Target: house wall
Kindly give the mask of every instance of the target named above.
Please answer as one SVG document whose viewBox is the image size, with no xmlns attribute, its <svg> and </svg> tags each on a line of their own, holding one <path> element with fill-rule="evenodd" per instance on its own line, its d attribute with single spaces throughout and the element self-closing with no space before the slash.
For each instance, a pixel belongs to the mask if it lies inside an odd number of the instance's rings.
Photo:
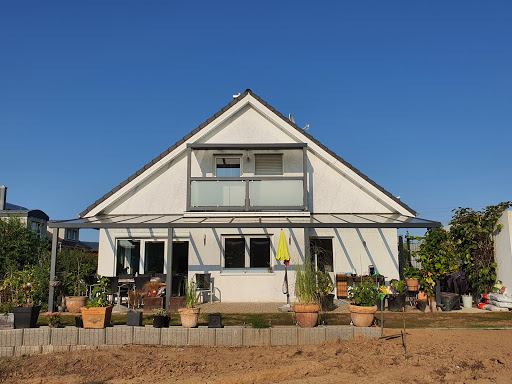
<svg viewBox="0 0 512 384">
<path fill-rule="evenodd" d="M 246 301 L 263 302 L 277 302 L 286 301 L 286 296 L 281 292 L 284 278 L 284 265 L 275 259 L 279 239 L 280 229 L 204 229 L 184 230 L 180 229 L 175 232 L 175 241 L 189 241 L 189 280 L 194 278 L 196 273 L 210 273 L 214 280 L 215 298 L 225 302 L 242 302 Z M 373 264 L 377 271 L 389 279 L 398 278 L 396 235 L 396 229 L 336 229 L 309 230 L 310 237 L 333 238 L 334 272 L 330 275 L 333 280 L 336 273 L 349 273 L 368 274 L 368 265 Z M 271 237 L 271 259 L 273 272 L 269 273 L 265 270 L 253 270 L 237 271 L 222 269 L 224 237 L 231 235 L 257 236 L 266 235 Z M 167 241 L 167 230 L 101 230 L 98 274 L 106 276 L 115 276 L 116 243 L 118 239 L 155 239 Z M 294 272 L 293 265 L 302 262 L 304 255 L 304 231 L 300 229 L 284 229 L 290 251 L 291 265 L 288 269 L 288 273 L 291 297 L 294 298 Z"/>
<path fill-rule="evenodd" d="M 512 211 L 508 210 L 503 213 L 497 224 L 501 224 L 503 226 L 501 231 L 495 238 L 495 259 L 498 266 L 497 269 L 497 279 L 502 281 L 502 283 L 509 289 L 509 293 L 512 289 Z"/>
</svg>

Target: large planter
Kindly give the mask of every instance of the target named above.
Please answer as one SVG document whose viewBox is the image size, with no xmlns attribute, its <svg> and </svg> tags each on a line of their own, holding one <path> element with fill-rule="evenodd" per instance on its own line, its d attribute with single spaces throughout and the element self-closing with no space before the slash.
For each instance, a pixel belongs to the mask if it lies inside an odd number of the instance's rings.
<svg viewBox="0 0 512 384">
<path fill-rule="evenodd" d="M 180 315 L 182 326 L 185 328 L 193 328 L 197 327 L 198 323 L 200 308 L 179 308 L 178 311 Z"/>
<path fill-rule="evenodd" d="M 16 307 L 13 309 L 14 319 L 14 329 L 29 328 L 35 328 L 37 324 L 39 313 L 41 309 L 41 306 L 27 306 L 23 307 Z"/>
<path fill-rule="evenodd" d="M 112 309 L 112 305 L 107 307 L 101 307 L 81 308 L 82 318 L 83 324 L 83 328 L 88 329 L 100 329 L 105 327 L 110 324 Z"/>
<path fill-rule="evenodd" d="M 351 319 L 353 324 L 357 327 L 368 327 L 372 325 L 374 321 L 374 316 L 377 311 L 377 306 L 366 307 L 349 304 L 348 308 L 351 314 Z"/>
<path fill-rule="evenodd" d="M 81 308 L 86 306 L 88 298 L 87 296 L 73 296 L 71 297 L 65 297 L 67 310 L 71 313 L 81 313 Z"/>
<path fill-rule="evenodd" d="M 307 328 L 315 327 L 318 322 L 318 313 L 320 310 L 320 306 L 316 304 L 309 304 L 307 305 L 294 305 L 293 310 L 295 313 L 296 319 L 300 327 Z"/>
<path fill-rule="evenodd" d="M 406 303 L 406 294 L 396 294 L 394 295 L 389 295 L 388 298 L 388 309 L 389 311 L 402 312 L 405 307 Z"/>
<path fill-rule="evenodd" d="M 405 281 L 407 286 L 407 290 L 411 292 L 415 292 L 418 291 L 419 285 L 419 279 L 405 278 Z"/>
</svg>

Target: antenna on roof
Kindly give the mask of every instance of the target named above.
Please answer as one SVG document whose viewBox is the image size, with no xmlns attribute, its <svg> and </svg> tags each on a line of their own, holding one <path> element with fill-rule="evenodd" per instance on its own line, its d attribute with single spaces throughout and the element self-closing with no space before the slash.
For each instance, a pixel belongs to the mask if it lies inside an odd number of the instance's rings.
<svg viewBox="0 0 512 384">
<path fill-rule="evenodd" d="M 239 93 L 236 95 L 231 96 L 234 98 L 232 99 L 237 99 L 241 94 L 242 93 Z"/>
<path fill-rule="evenodd" d="M 289 120 L 293 123 L 295 124 L 295 121 L 291 113 L 289 115 Z"/>
<path fill-rule="evenodd" d="M 303 130 L 307 131 L 305 130 L 309 130 L 310 126 L 308 123 L 303 129 Z"/>
</svg>

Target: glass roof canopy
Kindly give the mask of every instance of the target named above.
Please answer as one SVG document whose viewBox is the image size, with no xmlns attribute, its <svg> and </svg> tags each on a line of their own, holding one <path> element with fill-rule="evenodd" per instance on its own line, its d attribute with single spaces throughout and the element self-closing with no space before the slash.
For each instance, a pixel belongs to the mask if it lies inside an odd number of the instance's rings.
<svg viewBox="0 0 512 384">
<path fill-rule="evenodd" d="M 434 228 L 442 226 L 440 222 L 396 214 L 378 214 L 374 213 L 370 214 L 355 213 L 351 214 L 343 213 L 338 214 L 332 213 L 318 213 L 307 216 L 296 216 L 270 215 L 260 216 L 256 214 L 252 216 L 214 215 L 210 216 L 206 214 L 189 216 L 181 215 L 154 215 L 150 214 L 130 215 L 100 215 L 89 218 L 82 218 L 59 221 L 49 221 L 49 228 L 85 228 L 100 229 L 145 228 L 149 229 L 164 228 L 296 228 Z"/>
</svg>

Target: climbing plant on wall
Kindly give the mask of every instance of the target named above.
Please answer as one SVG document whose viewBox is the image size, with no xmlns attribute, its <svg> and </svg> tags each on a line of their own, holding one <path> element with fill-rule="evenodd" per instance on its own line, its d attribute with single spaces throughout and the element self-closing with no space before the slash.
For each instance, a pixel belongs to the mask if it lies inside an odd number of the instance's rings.
<svg viewBox="0 0 512 384">
<path fill-rule="evenodd" d="M 457 254 L 462 267 L 472 286 L 473 293 L 483 293 L 491 290 L 496 281 L 496 266 L 494 255 L 494 237 L 500 231 L 502 226 L 496 223 L 504 211 L 512 206 L 512 202 L 508 201 L 492 206 L 488 206 L 480 211 L 476 211 L 470 208 L 461 208 L 454 210 L 454 214 L 450 223 L 450 233 L 453 240 L 455 241 Z"/>
</svg>

